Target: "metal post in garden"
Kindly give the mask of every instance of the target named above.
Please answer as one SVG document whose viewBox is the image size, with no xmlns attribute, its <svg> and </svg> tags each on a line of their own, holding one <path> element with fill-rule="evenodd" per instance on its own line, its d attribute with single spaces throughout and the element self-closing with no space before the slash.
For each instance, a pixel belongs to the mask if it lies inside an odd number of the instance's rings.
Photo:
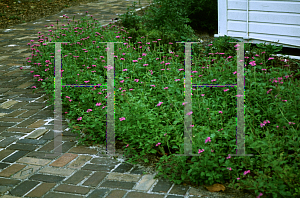
<svg viewBox="0 0 300 198">
<path fill-rule="evenodd" d="M 243 61 L 244 63 L 244 42 L 238 42 L 241 47 L 237 51 L 237 84 L 228 85 L 195 85 L 193 86 L 208 87 L 214 87 L 235 86 L 237 85 L 237 145 L 237 154 L 228 154 L 234 156 L 253 156 L 253 154 L 245 154 L 245 142 L 244 135 L 245 137 L 244 129 L 245 125 L 244 116 L 244 102 L 243 98 L 245 91 L 244 66 Z M 184 125 L 184 154 L 175 154 L 178 156 L 201 156 L 201 154 L 193 154 L 192 151 L 192 110 L 191 89 L 192 85 L 190 75 L 191 77 L 191 44 L 200 42 L 175 42 L 178 43 L 185 43 L 185 69 L 184 92 L 185 96 Z M 229 155 L 225 154 L 221 153 L 217 155 Z M 237 42 L 229 42 L 232 43 L 237 43 Z"/>
<path fill-rule="evenodd" d="M 62 78 L 61 71 L 61 44 L 62 42 L 45 42 L 48 43 L 55 43 L 55 69 L 54 86 L 54 90 L 55 94 L 54 99 L 54 146 L 54 154 L 47 154 L 46 157 L 49 157 L 58 156 L 62 154 L 62 112 L 61 91 L 61 76 Z M 68 42 L 63 42 L 65 43 L 70 43 Z"/>
<path fill-rule="evenodd" d="M 70 43 L 68 42 L 45 42 L 48 43 L 55 43 L 55 66 L 54 89 L 55 92 L 54 103 L 54 154 L 47 154 L 46 157 L 53 156 L 58 156 L 62 154 L 62 109 L 61 94 L 61 90 L 62 86 L 73 86 L 71 87 L 78 86 L 83 86 L 74 84 L 70 85 L 62 85 L 61 82 L 62 75 L 61 72 L 62 67 L 61 60 L 61 43 Z M 107 77 L 107 85 L 102 85 L 107 87 L 107 129 L 106 133 L 107 137 L 106 136 L 107 146 L 106 144 L 107 155 L 111 156 L 115 156 L 115 123 L 114 118 L 115 120 L 114 113 L 114 74 L 115 76 L 114 69 L 114 43 L 123 43 L 121 42 L 98 42 L 101 43 L 108 43 L 107 58 L 108 56 L 108 63 L 107 70 L 108 68 Z M 82 85 L 86 87 L 91 87 L 96 85 Z"/>
<path fill-rule="evenodd" d="M 245 151 L 245 115 L 244 117 L 245 111 L 244 101 L 245 97 L 245 88 L 244 67 L 244 43 L 246 42 L 228 42 L 231 43 L 237 43 L 238 48 L 237 51 L 237 130 L 236 134 L 237 142 L 237 149 L 236 154 L 228 154 L 231 156 L 253 156 L 253 154 L 246 154 Z"/>
</svg>

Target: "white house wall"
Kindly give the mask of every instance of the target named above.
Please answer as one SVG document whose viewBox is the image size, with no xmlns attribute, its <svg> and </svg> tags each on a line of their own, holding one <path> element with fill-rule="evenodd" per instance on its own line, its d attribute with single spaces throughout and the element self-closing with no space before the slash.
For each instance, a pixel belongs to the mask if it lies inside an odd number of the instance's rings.
<svg viewBox="0 0 300 198">
<path fill-rule="evenodd" d="M 271 43 L 274 45 L 278 45 L 274 42 L 280 41 L 277 43 L 285 47 L 300 48 L 300 0 L 289 1 L 249 0 L 218 0 L 218 34 L 213 35 L 216 37 L 227 35 L 246 42 L 249 37 L 249 42 L 258 43 Z M 247 17 L 247 2 L 248 4 L 248 20 Z M 247 31 L 247 24 L 248 26 L 248 34 Z"/>
</svg>

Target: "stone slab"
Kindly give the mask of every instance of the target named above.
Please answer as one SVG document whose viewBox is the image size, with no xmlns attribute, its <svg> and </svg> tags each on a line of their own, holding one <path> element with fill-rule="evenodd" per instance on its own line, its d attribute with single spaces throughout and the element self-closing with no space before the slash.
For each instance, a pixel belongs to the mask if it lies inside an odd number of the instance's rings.
<svg viewBox="0 0 300 198">
<path fill-rule="evenodd" d="M 63 176 L 70 176 L 75 170 L 68 169 L 64 169 L 53 167 L 45 167 L 38 172 L 40 173 L 44 173 L 56 175 Z"/>
<path fill-rule="evenodd" d="M 148 191 L 155 182 L 158 179 L 153 179 L 154 177 L 154 175 L 144 175 L 142 179 L 133 189 L 136 190 L 144 191 Z"/>
<path fill-rule="evenodd" d="M 14 100 L 10 100 L 6 102 L 5 102 L 0 105 L 0 108 L 9 109 L 9 107 L 10 107 L 15 104 L 19 102 Z"/>
<path fill-rule="evenodd" d="M 38 129 L 34 131 L 31 133 L 31 134 L 26 137 L 26 138 L 35 139 L 44 134 L 49 130 L 45 129 Z"/>
<path fill-rule="evenodd" d="M 111 172 L 106 179 L 109 180 L 123 181 L 128 182 L 138 182 L 140 180 L 141 176 L 141 175 L 126 174 L 120 173 Z"/>
<path fill-rule="evenodd" d="M 16 179 L 20 179 L 21 180 L 25 179 L 31 175 L 31 174 L 36 172 L 36 171 L 42 167 L 43 166 L 28 165 L 30 166 L 28 166 L 14 175 L 12 178 Z"/>
<path fill-rule="evenodd" d="M 44 166 L 51 162 L 51 160 L 45 159 L 41 159 L 29 157 L 24 157 L 20 159 L 16 162 L 20 163 L 31 164 L 33 165 Z"/>
<path fill-rule="evenodd" d="M 45 194 L 52 188 L 57 184 L 55 183 L 43 183 L 37 187 L 32 191 L 28 194 L 27 193 L 26 197 L 41 197 Z"/>
<path fill-rule="evenodd" d="M 9 177 L 14 174 L 16 173 L 25 167 L 27 166 L 25 165 L 18 164 L 14 164 L 5 169 L 0 172 L 0 176 L 3 177 Z"/>
<path fill-rule="evenodd" d="M 3 162 L 8 162 L 13 163 L 22 157 L 23 157 L 31 151 L 18 151 L 15 153 L 3 160 Z"/>
<path fill-rule="evenodd" d="M 40 145 L 44 145 L 47 141 L 48 140 L 43 140 L 29 139 L 22 139 L 18 141 L 15 143 L 26 144 Z"/>
<path fill-rule="evenodd" d="M 75 169 L 79 169 L 87 162 L 93 157 L 85 155 L 80 155 L 76 160 L 69 165 L 68 164 L 68 168 Z"/>
<path fill-rule="evenodd" d="M 51 164 L 49 165 L 51 166 L 62 167 L 64 166 L 76 158 L 79 155 L 75 154 L 65 153 L 64 155 L 59 158 Z"/>
<path fill-rule="evenodd" d="M 50 175 L 38 174 L 34 174 L 36 175 L 32 175 L 29 179 L 31 180 L 35 180 L 44 182 L 55 183 L 60 182 L 65 179 L 65 177 Z"/>
</svg>

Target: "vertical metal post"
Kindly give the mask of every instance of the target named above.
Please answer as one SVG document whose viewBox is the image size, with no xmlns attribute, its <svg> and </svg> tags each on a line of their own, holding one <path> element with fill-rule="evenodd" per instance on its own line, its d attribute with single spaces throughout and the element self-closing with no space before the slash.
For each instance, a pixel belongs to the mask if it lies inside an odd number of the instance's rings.
<svg viewBox="0 0 300 198">
<path fill-rule="evenodd" d="M 245 154 L 245 141 L 244 137 L 245 137 L 244 129 L 245 125 L 244 116 L 245 111 L 244 110 L 244 98 L 242 97 L 245 93 L 244 88 L 245 88 L 244 69 L 244 42 L 238 42 L 239 46 L 243 46 L 237 50 L 237 85 L 237 100 L 237 154 L 228 154 L 234 156 L 253 156 L 253 154 Z M 199 42 L 175 42 L 178 43 L 185 43 L 185 79 L 184 83 L 185 105 L 185 109 L 184 114 L 185 112 L 184 133 L 184 154 L 175 154 L 178 156 L 201 156 L 201 154 L 192 154 L 192 127 L 190 127 L 192 120 L 192 110 L 191 89 L 192 85 L 190 75 L 191 77 L 191 44 Z M 217 85 L 213 86 L 205 85 L 211 87 L 218 87 L 229 86 L 227 85 Z M 232 43 L 237 43 L 237 42 L 229 42 Z M 195 86 L 201 86 L 200 84 Z M 224 155 L 223 153 L 219 155 Z"/>
<path fill-rule="evenodd" d="M 46 42 L 47 43 L 55 43 L 55 67 L 54 88 L 55 93 L 54 104 L 54 150 L 54 154 L 48 154 L 46 155 L 47 157 L 58 156 L 62 154 L 62 112 L 61 91 L 61 76 L 62 78 L 61 71 L 61 44 L 62 42 Z M 64 42 L 62 43 L 70 43 L 68 42 Z"/>
</svg>

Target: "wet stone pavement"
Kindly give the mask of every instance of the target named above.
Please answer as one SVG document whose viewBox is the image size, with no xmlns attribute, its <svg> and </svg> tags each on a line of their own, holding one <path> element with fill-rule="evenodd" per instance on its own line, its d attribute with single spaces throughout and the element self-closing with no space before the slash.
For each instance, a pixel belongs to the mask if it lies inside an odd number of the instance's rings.
<svg viewBox="0 0 300 198">
<path fill-rule="evenodd" d="M 31 39 L 38 43 L 38 32 L 47 33 L 50 28 L 46 28 L 45 25 L 56 24 L 57 19 L 62 18 L 63 14 L 70 16 L 76 15 L 75 20 L 80 18 L 86 11 L 100 21 L 101 24 L 106 25 L 119 14 L 124 14 L 133 1 L 109 1 L 105 0 L 74 7 L 67 8 L 58 14 L 31 22 L 12 26 L 7 29 L 0 29 L 0 198 L 28 197 L 57 198 L 78 198 L 82 197 L 95 198 L 159 198 L 202 197 L 230 197 L 218 192 L 212 193 L 204 189 L 181 185 L 176 185 L 164 179 L 153 179 L 157 172 L 146 167 L 124 163 L 121 149 L 115 152 L 120 158 L 98 157 L 99 153 L 106 150 L 102 145 L 90 146 L 77 146 L 76 134 L 70 132 L 64 117 L 63 118 L 62 154 L 56 157 L 47 155 L 53 153 L 54 147 L 53 119 L 54 114 L 50 106 L 46 106 L 45 90 L 37 88 L 34 94 L 31 87 L 39 85 L 34 82 L 32 73 L 24 74 L 24 71 L 31 71 L 30 66 L 18 69 L 30 54 L 30 47 L 26 45 Z M 146 0 L 141 0 L 141 5 L 137 8 L 149 5 Z M 142 174 L 145 170 L 150 174 Z M 59 22 L 59 26 L 64 23 Z"/>
</svg>

